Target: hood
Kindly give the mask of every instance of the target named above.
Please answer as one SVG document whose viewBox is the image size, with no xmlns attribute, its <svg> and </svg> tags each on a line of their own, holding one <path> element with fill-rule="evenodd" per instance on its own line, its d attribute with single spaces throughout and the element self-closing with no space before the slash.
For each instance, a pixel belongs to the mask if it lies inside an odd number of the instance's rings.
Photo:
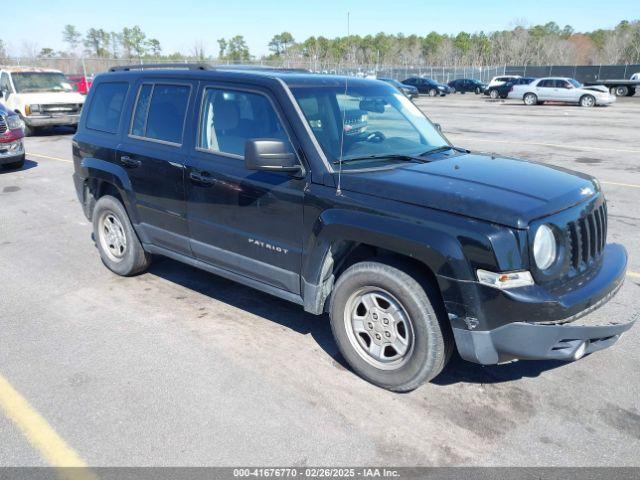
<svg viewBox="0 0 640 480">
<path fill-rule="evenodd" d="M 568 208 L 596 195 L 598 191 L 597 184 L 593 178 L 584 174 L 528 161 L 477 154 L 463 154 L 423 164 L 409 164 L 387 170 L 342 174 L 341 189 L 450 212 L 516 228 L 526 228 L 531 221 Z"/>
<path fill-rule="evenodd" d="M 606 86 L 602 85 L 594 85 L 590 86 L 582 86 L 581 89 L 584 90 L 599 91 L 597 92 L 609 93 L 609 89 Z"/>
<path fill-rule="evenodd" d="M 47 104 L 68 103 L 83 104 L 86 97 L 77 92 L 29 92 L 27 93 L 22 93 L 16 94 L 20 99 L 23 104 Z"/>
</svg>

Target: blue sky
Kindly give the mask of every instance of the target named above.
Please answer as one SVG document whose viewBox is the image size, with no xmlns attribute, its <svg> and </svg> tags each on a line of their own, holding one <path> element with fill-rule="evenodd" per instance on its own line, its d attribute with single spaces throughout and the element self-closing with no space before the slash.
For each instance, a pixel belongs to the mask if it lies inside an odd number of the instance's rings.
<svg viewBox="0 0 640 480">
<path fill-rule="evenodd" d="M 299 40 L 315 34 L 333 37 L 346 34 L 346 14 L 351 11 L 351 33 L 363 35 L 383 31 L 388 33 L 425 34 L 433 30 L 443 33 L 456 33 L 460 31 L 490 31 L 508 28 L 518 19 L 533 24 L 554 21 L 562 26 L 569 24 L 579 31 L 615 26 L 622 19 L 640 16 L 640 10 L 635 0 L 563 0 L 518 1 L 456 0 L 424 1 L 410 0 L 318 0 L 314 1 L 296 0 L 227 0 L 223 1 L 183 0 L 168 2 L 148 0 L 110 0 L 106 1 L 84 0 L 23 0 L 13 3 L 9 13 L 0 24 L 0 35 L 9 46 L 11 53 L 20 54 L 26 41 L 39 47 L 64 48 L 60 33 L 66 23 L 74 24 L 82 31 L 92 27 L 117 30 L 138 24 L 148 35 L 159 39 L 166 54 L 175 51 L 189 52 L 196 41 L 203 41 L 209 54 L 217 54 L 217 38 L 243 34 L 253 55 L 267 53 L 267 43 L 273 35 L 287 29 Z"/>
</svg>

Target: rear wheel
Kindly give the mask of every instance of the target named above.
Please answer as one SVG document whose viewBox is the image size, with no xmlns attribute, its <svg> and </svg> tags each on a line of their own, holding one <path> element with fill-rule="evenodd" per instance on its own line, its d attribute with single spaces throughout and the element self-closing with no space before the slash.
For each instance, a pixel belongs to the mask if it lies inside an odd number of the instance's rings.
<svg viewBox="0 0 640 480">
<path fill-rule="evenodd" d="M 340 351 L 353 370 L 368 381 L 380 387 L 395 391 L 409 391 L 432 379 L 441 372 L 449 358 L 453 348 L 452 336 L 445 324 L 441 324 L 443 311 L 437 290 L 430 287 L 425 288 L 412 276 L 398 266 L 380 261 L 364 261 L 351 266 L 340 277 L 334 288 L 331 303 L 331 324 L 333 333 Z"/>
<path fill-rule="evenodd" d="M 629 92 L 629 88 L 625 85 L 619 85 L 621 86 L 614 87 L 614 93 L 615 95 L 620 97 L 627 96 Z"/>
<path fill-rule="evenodd" d="M 96 202 L 93 214 L 93 221 L 94 237 L 103 263 L 113 272 L 123 276 L 131 276 L 142 272 L 150 266 L 151 257 L 143 248 L 134 231 L 125 209 L 119 200 L 106 194 Z"/>
<path fill-rule="evenodd" d="M 580 106 L 589 108 L 595 106 L 596 102 L 596 100 L 594 96 L 590 95 L 583 95 L 580 99 L 580 103 L 579 101 Z"/>
<path fill-rule="evenodd" d="M 495 100 L 499 98 L 499 93 L 498 91 L 494 89 L 495 90 L 491 90 L 489 95 L 491 99 L 493 99 Z"/>
<path fill-rule="evenodd" d="M 627 96 L 629 96 L 630 97 L 635 95 L 636 91 L 636 89 L 632 87 L 633 88 L 629 88 L 629 93 L 628 91 Z"/>
<path fill-rule="evenodd" d="M 538 104 L 538 100 L 537 96 L 533 93 L 528 93 L 524 95 L 523 100 L 525 105 L 531 106 L 536 105 Z"/>
</svg>

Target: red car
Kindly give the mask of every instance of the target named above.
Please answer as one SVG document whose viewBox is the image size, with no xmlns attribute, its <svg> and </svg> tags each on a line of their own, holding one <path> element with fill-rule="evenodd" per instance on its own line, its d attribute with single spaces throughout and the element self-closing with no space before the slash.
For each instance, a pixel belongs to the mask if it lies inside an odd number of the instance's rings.
<svg viewBox="0 0 640 480">
<path fill-rule="evenodd" d="M 72 85 L 75 91 L 85 95 L 87 94 L 93 83 L 91 77 L 86 77 L 82 75 L 67 75 L 68 79 Z"/>
<path fill-rule="evenodd" d="M 19 116 L 14 112 L 7 109 L 0 102 L 0 166 L 9 169 L 17 169 L 23 166 L 25 159 L 25 153 L 23 141 L 24 134 L 23 123 Z"/>
</svg>

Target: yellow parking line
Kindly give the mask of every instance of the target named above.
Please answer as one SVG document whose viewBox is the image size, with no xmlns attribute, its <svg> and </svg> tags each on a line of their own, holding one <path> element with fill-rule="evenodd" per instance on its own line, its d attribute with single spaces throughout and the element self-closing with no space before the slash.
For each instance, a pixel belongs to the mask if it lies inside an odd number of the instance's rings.
<svg viewBox="0 0 640 480">
<path fill-rule="evenodd" d="M 606 184 L 611 185 L 628 187 L 633 188 L 640 188 L 640 185 L 623 183 L 614 182 L 606 181 L 600 181 L 601 184 Z"/>
<path fill-rule="evenodd" d="M 544 146 L 548 147 L 581 150 L 605 151 L 610 152 L 614 152 L 633 153 L 640 154 L 640 150 L 597 147 L 576 145 L 543 143 L 539 142 L 515 142 L 506 140 L 482 139 L 474 137 L 470 137 L 461 133 L 449 133 L 446 135 L 455 136 L 463 136 L 470 141 L 474 141 L 492 143 L 498 143 L 516 145 L 521 145 Z"/>
<path fill-rule="evenodd" d="M 32 447 L 36 449 L 51 466 L 58 468 L 76 467 L 68 470 L 60 470 L 59 475 L 66 478 L 93 480 L 98 478 L 87 468 L 87 464 L 80 457 L 54 430 L 50 425 L 4 377 L 0 374 L 0 407 L 4 413 L 22 432 Z"/>
<path fill-rule="evenodd" d="M 27 152 L 26 156 L 32 156 L 34 157 L 47 159 L 65 162 L 69 163 L 73 163 L 73 161 L 72 160 L 56 157 L 40 154 L 29 152 Z"/>
<path fill-rule="evenodd" d="M 636 278 L 640 278 L 640 273 L 629 271 L 628 270 L 627 274 L 629 277 Z"/>
</svg>

